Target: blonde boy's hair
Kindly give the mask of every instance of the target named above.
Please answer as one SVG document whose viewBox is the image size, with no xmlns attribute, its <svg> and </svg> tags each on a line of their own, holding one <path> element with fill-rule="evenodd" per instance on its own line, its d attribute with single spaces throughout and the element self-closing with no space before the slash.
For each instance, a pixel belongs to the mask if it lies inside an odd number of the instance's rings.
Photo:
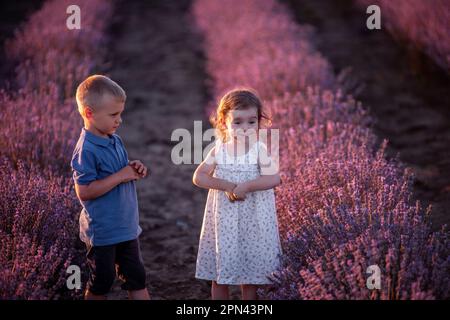
<svg viewBox="0 0 450 320">
<path fill-rule="evenodd" d="M 98 110 L 102 98 L 105 94 L 109 94 L 117 98 L 120 102 L 125 102 L 126 98 L 125 91 L 115 82 L 109 78 L 105 76 L 101 75 L 92 75 L 83 81 L 78 87 L 76 93 L 76 99 L 78 107 L 78 110 L 83 117 L 84 115 L 84 111 L 86 107 L 90 107 L 94 110 Z"/>
</svg>

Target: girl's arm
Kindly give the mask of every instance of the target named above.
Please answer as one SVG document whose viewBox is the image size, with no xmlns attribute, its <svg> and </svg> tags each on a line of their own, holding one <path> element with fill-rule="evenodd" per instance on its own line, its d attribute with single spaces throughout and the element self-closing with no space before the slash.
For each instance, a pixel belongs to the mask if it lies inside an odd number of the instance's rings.
<svg viewBox="0 0 450 320">
<path fill-rule="evenodd" d="M 207 189 L 215 189 L 223 191 L 232 193 L 232 191 L 237 185 L 226 180 L 221 179 L 211 176 L 214 170 L 216 165 L 215 161 L 210 161 L 214 157 L 215 149 L 216 148 L 212 148 L 205 160 L 198 166 L 194 173 L 193 178 L 193 182 L 196 186 Z"/>
<path fill-rule="evenodd" d="M 256 191 L 260 191 L 264 190 L 271 189 L 277 186 L 281 183 L 280 175 L 279 175 L 277 162 L 268 154 L 267 148 L 264 144 L 260 144 L 259 155 L 260 156 L 258 160 L 260 165 L 261 171 L 261 175 L 256 179 L 244 182 L 238 185 L 233 191 L 238 199 L 245 199 L 247 193 Z M 264 160 L 264 163 L 261 163 L 261 156 Z"/>
<path fill-rule="evenodd" d="M 280 175 L 277 173 L 278 174 L 270 175 L 262 175 L 257 178 L 253 180 L 247 181 L 241 184 L 244 189 L 247 192 L 251 192 L 264 190 L 271 189 L 277 186 L 281 183 Z"/>
<path fill-rule="evenodd" d="M 233 192 L 235 196 L 238 200 L 243 200 L 246 198 L 246 194 L 250 192 L 265 190 L 273 188 L 280 184 L 281 180 L 278 173 L 273 175 L 262 175 L 257 178 L 253 180 L 247 181 L 237 185 Z"/>
</svg>

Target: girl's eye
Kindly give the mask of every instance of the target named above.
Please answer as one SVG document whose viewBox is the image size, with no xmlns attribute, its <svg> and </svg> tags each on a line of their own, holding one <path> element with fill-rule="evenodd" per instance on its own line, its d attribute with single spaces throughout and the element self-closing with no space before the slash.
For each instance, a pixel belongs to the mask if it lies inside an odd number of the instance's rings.
<svg viewBox="0 0 450 320">
<path fill-rule="evenodd" d="M 256 121 L 251 121 L 250 124 L 254 124 L 255 122 Z"/>
<path fill-rule="evenodd" d="M 240 122 L 234 122 L 234 124 L 240 124 Z"/>
</svg>

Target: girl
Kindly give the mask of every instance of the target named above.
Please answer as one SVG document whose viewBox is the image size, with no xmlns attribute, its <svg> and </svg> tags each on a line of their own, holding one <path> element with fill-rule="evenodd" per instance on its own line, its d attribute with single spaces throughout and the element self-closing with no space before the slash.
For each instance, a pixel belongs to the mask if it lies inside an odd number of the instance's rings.
<svg viewBox="0 0 450 320">
<path fill-rule="evenodd" d="M 259 140 L 259 128 L 263 119 L 268 120 L 262 109 L 262 104 L 255 92 L 249 89 L 237 89 L 229 92 L 221 99 L 213 122 L 218 136 L 215 145 L 195 171 L 192 182 L 199 187 L 209 189 L 200 238 L 196 269 L 196 278 L 212 280 L 212 299 L 229 299 L 228 285 L 241 285 L 242 299 L 251 300 L 257 299 L 257 285 L 271 283 L 267 277 L 277 268 L 281 251 L 276 213 L 275 200 L 273 188 L 281 182 L 275 161 L 268 155 L 266 145 Z"/>
</svg>

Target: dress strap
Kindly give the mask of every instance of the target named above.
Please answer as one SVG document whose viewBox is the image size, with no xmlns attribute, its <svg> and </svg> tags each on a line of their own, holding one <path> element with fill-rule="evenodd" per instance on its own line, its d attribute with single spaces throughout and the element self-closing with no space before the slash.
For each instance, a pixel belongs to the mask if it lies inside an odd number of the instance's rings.
<svg viewBox="0 0 450 320">
<path fill-rule="evenodd" d="M 226 154 L 224 149 L 225 145 L 220 139 L 217 139 L 215 148 L 216 152 L 215 153 L 216 163 L 221 164 L 225 164 L 226 162 L 226 158 L 225 160 Z"/>
</svg>

